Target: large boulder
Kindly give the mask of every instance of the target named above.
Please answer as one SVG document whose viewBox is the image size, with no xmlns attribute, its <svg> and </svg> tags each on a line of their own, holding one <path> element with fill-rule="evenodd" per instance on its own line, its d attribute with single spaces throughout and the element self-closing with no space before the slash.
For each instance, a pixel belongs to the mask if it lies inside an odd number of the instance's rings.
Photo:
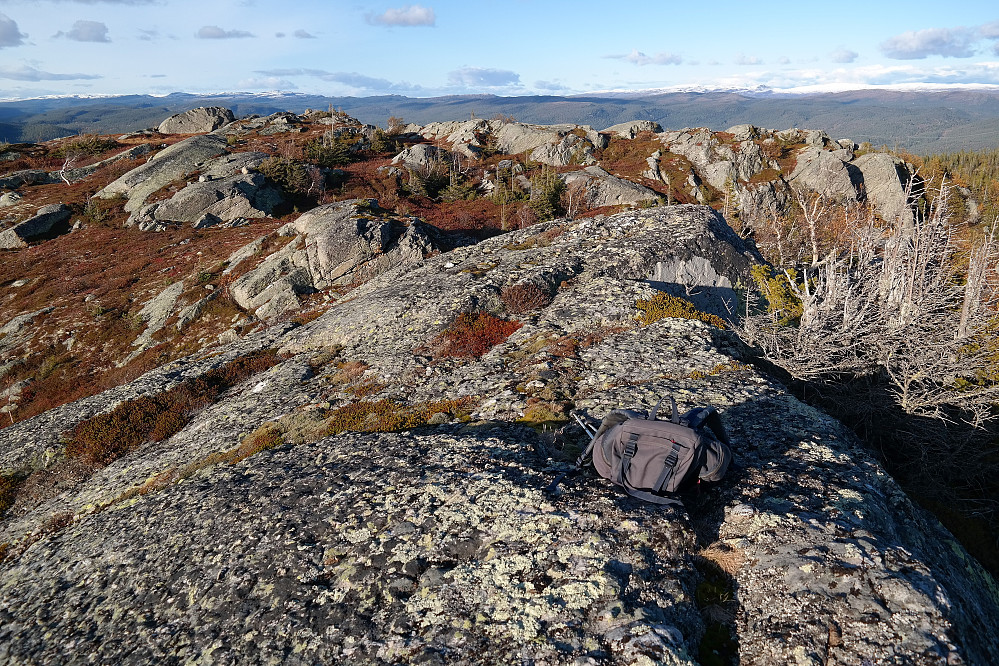
<svg viewBox="0 0 999 666">
<path fill-rule="evenodd" d="M 58 225 L 66 223 L 72 215 L 71 209 L 63 203 L 47 205 L 39 208 L 35 215 L 15 225 L 11 228 L 0 232 L 0 249 L 16 249 L 27 247 L 28 242 L 45 236 L 53 231 Z"/>
<path fill-rule="evenodd" d="M 425 258 L 448 248 L 437 229 L 419 220 L 391 215 L 366 200 L 354 200 L 323 205 L 305 214 L 282 229 L 282 234 L 294 236 L 293 240 L 277 252 L 269 256 L 258 266 L 235 281 L 231 288 L 232 297 L 243 308 L 253 311 L 259 318 L 271 318 L 298 307 L 298 296 L 335 286 L 356 285 L 395 268 L 418 266 Z M 237 255 L 249 256 L 248 252 Z"/>
<path fill-rule="evenodd" d="M 30 169 L 13 172 L 0 177 L 0 188 L 13 190 L 25 186 L 47 184 L 58 182 L 58 177 L 46 171 L 38 169 Z"/>
<path fill-rule="evenodd" d="M 270 216 L 276 207 L 285 200 L 280 190 L 259 173 L 239 174 L 232 176 L 192 183 L 183 188 L 168 200 L 143 207 L 134 217 L 133 221 L 143 230 L 161 229 L 165 224 L 173 223 L 180 224 L 188 223 L 200 228 L 244 218 L 261 218 Z"/>
<path fill-rule="evenodd" d="M 807 146 L 798 152 L 795 168 L 789 177 L 789 181 L 796 186 L 806 188 L 836 201 L 857 201 L 857 187 L 863 179 L 860 171 L 856 166 L 846 163 L 841 157 L 821 148 Z"/>
<path fill-rule="evenodd" d="M 916 180 L 913 169 L 902 160 L 886 153 L 868 153 L 855 159 L 852 164 L 862 175 L 865 196 L 881 217 L 890 222 L 911 226 L 914 218 L 911 206 L 914 191 L 918 194 L 922 184 Z"/>
<path fill-rule="evenodd" d="M 479 156 L 483 147 L 480 139 L 491 131 L 489 122 L 482 119 L 474 119 L 466 121 L 433 122 L 419 129 L 419 134 L 425 138 L 434 141 L 445 140 L 453 150 L 473 159 Z"/>
<path fill-rule="evenodd" d="M 131 213 L 139 210 L 151 194 L 180 178 L 195 171 L 205 162 L 228 152 L 226 137 L 214 135 L 202 135 L 189 138 L 172 145 L 156 154 L 146 163 L 126 173 L 99 191 L 95 196 L 106 198 L 125 196 L 128 200 L 125 205 L 125 210 Z"/>
<path fill-rule="evenodd" d="M 449 166 L 450 152 L 429 144 L 417 144 L 408 147 L 403 150 L 392 159 L 392 164 L 403 166 L 421 173 L 437 165 L 443 163 Z"/>
<path fill-rule="evenodd" d="M 614 176 L 599 166 L 591 166 L 577 171 L 573 171 L 560 175 L 568 187 L 579 184 L 585 187 L 587 205 L 592 208 L 605 206 L 624 205 L 636 205 L 657 201 L 658 193 L 644 186 Z"/>
<path fill-rule="evenodd" d="M 161 134 L 198 134 L 212 132 L 235 120 L 233 113 L 230 109 L 219 107 L 199 107 L 167 118 L 159 125 L 158 130 Z"/>
<path fill-rule="evenodd" d="M 621 123 L 605 128 L 602 133 L 616 135 L 621 138 L 630 139 L 634 139 L 640 132 L 647 132 L 658 133 L 664 131 L 658 122 L 646 120 L 636 120 Z"/>
<path fill-rule="evenodd" d="M 517 123 L 504 123 L 493 131 L 498 149 L 502 153 L 511 155 L 528 153 L 531 160 L 554 166 L 564 166 L 571 163 L 588 164 L 593 162 L 592 154 L 595 143 L 599 138 L 591 128 L 568 124 L 546 126 Z M 578 137 L 577 132 L 584 135 Z"/>
</svg>

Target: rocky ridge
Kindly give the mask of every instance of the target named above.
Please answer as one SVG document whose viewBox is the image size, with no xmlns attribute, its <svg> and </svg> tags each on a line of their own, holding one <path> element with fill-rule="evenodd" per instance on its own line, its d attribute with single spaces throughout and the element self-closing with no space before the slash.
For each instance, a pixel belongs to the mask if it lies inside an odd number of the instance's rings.
<svg viewBox="0 0 999 666">
<path fill-rule="evenodd" d="M 725 331 L 696 320 L 667 318 L 641 328 L 635 321 L 635 300 L 655 294 L 651 284 L 707 273 L 676 268 L 708 262 L 715 270 L 710 284 L 671 282 L 683 292 L 734 286 L 758 258 L 715 213 L 704 207 L 674 206 L 525 229 L 390 270 L 367 281 L 310 324 L 269 329 L 210 355 L 185 359 L 124 387 L 0 430 L 0 462 L 5 470 L 52 466 L 61 458 L 59 432 L 127 397 L 156 392 L 264 345 L 282 349 L 284 362 L 234 388 L 168 441 L 144 446 L 34 507 L 14 506 L 0 536 L 17 552 L 0 566 L 0 652 L 7 661 L 202 659 L 244 663 L 354 662 L 702 664 L 713 649 L 738 657 L 740 663 L 988 663 L 999 606 L 996 586 L 938 524 L 913 505 L 841 425 L 788 395 L 780 386 L 743 363 L 738 341 Z M 515 421 L 573 406 L 593 420 L 621 405 L 649 408 L 662 394 L 675 394 L 683 409 L 703 402 L 719 406 L 739 463 L 719 486 L 687 497 L 685 510 L 642 505 L 594 478 L 575 478 L 555 497 L 543 492 L 568 459 L 547 437 Z M 403 433 L 346 433 L 312 440 L 305 432 L 358 401 L 349 388 L 368 385 L 362 404 L 417 404 L 466 398 L 469 421 L 461 422 L 442 407 L 429 425 Z M 457 313 L 477 310 L 520 320 L 521 328 L 478 359 L 436 357 L 430 346 Z M 283 431 L 287 443 L 232 464 L 210 460 L 268 421 Z M 514 315 L 503 289 L 526 283 L 549 295 L 550 301 Z M 338 373 L 351 361 L 365 370 L 347 387 Z M 714 638 L 721 627 L 733 635 L 726 648 Z"/>
<path fill-rule="evenodd" d="M 204 275 L 225 288 L 239 308 L 216 344 L 117 387 L 0 429 L 0 476 L 29 481 L 0 520 L 0 656 L 5 662 L 201 660 L 240 663 L 498 663 L 986 664 L 999 647 L 991 629 L 999 619 L 999 588 L 942 527 L 909 500 L 843 426 L 799 401 L 753 366 L 735 335 L 705 322 L 669 316 L 641 327 L 635 303 L 665 290 L 725 319 L 730 316 L 759 254 L 707 206 L 673 205 L 544 223 L 475 243 L 363 198 L 321 205 L 252 240 Z M 590 207 L 654 205 L 658 196 L 698 202 L 729 191 L 745 210 L 781 206 L 799 185 L 840 200 L 868 199 L 886 220 L 910 216 L 909 165 L 815 131 L 770 131 L 744 124 L 720 133 L 629 123 L 604 129 L 475 120 L 406 128 L 422 142 L 401 151 L 395 163 L 420 170 L 451 151 L 474 161 L 496 151 L 510 156 L 492 177 L 536 161 L 558 169 L 564 183 L 581 186 Z M 278 204 L 276 188 L 256 170 L 269 153 L 235 150 L 243 136 L 299 135 L 319 121 L 356 148 L 371 143 L 375 130 L 335 114 L 282 114 L 236 121 L 208 112 L 191 114 L 200 135 L 181 140 L 108 184 L 98 196 L 125 203 L 130 223 L 143 231 L 234 226 L 267 221 Z M 594 422 L 615 407 L 648 408 L 670 393 L 686 408 L 713 403 L 732 435 L 738 463 L 719 486 L 686 496 L 683 510 L 645 506 L 592 477 L 573 478 L 554 496 L 543 491 L 584 442 L 577 428 L 554 440 L 543 428 L 578 410 Z M 280 350 L 280 363 L 231 388 L 163 442 L 148 442 L 103 467 L 83 467 L 66 453 L 65 434 L 86 419 L 142 397 L 155 397 L 262 350 Z M 184 329 L 214 306 L 222 289 L 194 291 L 186 277 L 138 300 L 132 358 L 157 345 L 164 330 Z M 444 342 L 466 314 L 508 327 L 502 341 L 472 355 Z M 0 326 L 0 349 L 14 354 L 53 307 L 21 312 Z M 611 166 L 624 145 L 637 155 L 642 177 Z M 322 303 L 318 319 L 297 325 L 282 321 L 307 303 Z M 25 192 L 53 177 L 44 170 L 5 185 Z M 275 448 L 244 450 L 261 433 L 276 435 Z M 6 386 L 7 411 L 29 383 Z"/>
</svg>

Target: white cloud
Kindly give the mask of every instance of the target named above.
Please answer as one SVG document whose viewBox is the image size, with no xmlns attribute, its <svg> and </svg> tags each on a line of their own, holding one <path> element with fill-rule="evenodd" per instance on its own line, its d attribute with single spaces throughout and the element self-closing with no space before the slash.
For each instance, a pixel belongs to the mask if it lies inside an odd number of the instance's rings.
<svg viewBox="0 0 999 666">
<path fill-rule="evenodd" d="M 763 64 L 763 61 L 759 57 L 755 56 L 747 56 L 741 53 L 735 61 L 735 64 L 740 65 L 748 65 L 753 66 Z"/>
<path fill-rule="evenodd" d="M 85 20 L 77 20 L 68 32 L 59 31 L 54 37 L 64 37 L 71 40 L 81 42 L 90 42 L 107 43 L 111 42 L 106 24 L 101 22 Z"/>
<path fill-rule="evenodd" d="M 486 68 L 464 67 L 448 73 L 448 80 L 451 85 L 466 87 L 502 87 L 520 84 L 519 74 L 511 71 Z"/>
<path fill-rule="evenodd" d="M 539 80 L 534 83 L 535 89 L 551 92 L 556 92 L 568 90 L 568 87 L 556 82 Z"/>
<path fill-rule="evenodd" d="M 384 13 L 377 15 L 370 13 L 366 15 L 366 20 L 369 24 L 376 25 L 409 27 L 420 26 L 434 26 L 436 21 L 434 9 L 417 5 L 407 5 L 400 8 L 388 9 Z"/>
<path fill-rule="evenodd" d="M 226 39 L 249 38 L 254 37 L 253 33 L 239 30 L 231 30 L 227 31 L 217 26 L 202 26 L 195 35 L 198 39 Z"/>
<path fill-rule="evenodd" d="M 23 45 L 23 39 L 28 36 L 20 32 L 17 23 L 12 19 L 1 13 L 0 14 L 0 48 Z"/>
<path fill-rule="evenodd" d="M 682 63 L 683 59 L 680 55 L 667 52 L 661 52 L 654 55 L 650 56 L 634 48 L 632 52 L 626 55 L 611 55 L 605 57 L 613 59 L 622 59 L 639 66 L 653 65 L 678 65 Z"/>
<path fill-rule="evenodd" d="M 297 29 L 293 34 L 294 37 L 301 39 L 315 39 L 316 37 L 303 29 Z"/>
<path fill-rule="evenodd" d="M 22 64 L 18 66 L 0 66 L 0 79 L 4 79 L 22 81 L 59 81 L 89 79 L 98 79 L 103 78 L 99 75 L 94 75 L 78 73 L 68 74 L 62 74 L 46 72 L 38 69 L 32 66 Z"/>
<path fill-rule="evenodd" d="M 986 39 L 999 39 L 999 21 L 995 21 L 979 27 L 979 34 Z"/>
<path fill-rule="evenodd" d="M 838 63 L 851 63 L 855 61 L 859 55 L 857 52 L 844 48 L 839 48 L 830 55 L 832 61 Z"/>
<path fill-rule="evenodd" d="M 782 57 L 778 58 L 778 63 L 782 65 L 786 65 L 791 63 L 791 61 L 789 57 L 785 56 L 780 56 Z"/>
<path fill-rule="evenodd" d="M 248 90 L 287 90 L 298 89 L 295 84 L 285 79 L 278 77 L 255 77 L 242 80 L 237 84 L 237 88 Z"/>
<path fill-rule="evenodd" d="M 974 56 L 973 44 L 978 39 L 978 30 L 964 27 L 955 28 L 933 28 L 916 31 L 909 31 L 893 37 L 881 43 L 880 49 L 886 57 L 894 59 L 922 59 L 934 55 L 946 57 L 965 58 Z"/>
<path fill-rule="evenodd" d="M 290 77 L 305 76 L 317 78 L 328 82 L 339 83 L 360 90 L 383 92 L 413 92 L 421 90 L 421 86 L 403 82 L 397 83 L 384 79 L 367 76 L 356 72 L 331 72 L 319 69 L 299 68 L 287 68 L 283 69 L 259 70 L 254 73 L 268 77 Z"/>
</svg>

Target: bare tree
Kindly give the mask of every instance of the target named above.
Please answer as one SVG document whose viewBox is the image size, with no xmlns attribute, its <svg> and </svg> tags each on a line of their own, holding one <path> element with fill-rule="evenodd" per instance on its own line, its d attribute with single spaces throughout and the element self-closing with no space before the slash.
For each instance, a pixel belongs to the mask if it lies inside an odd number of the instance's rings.
<svg viewBox="0 0 999 666">
<path fill-rule="evenodd" d="M 959 413 L 976 427 L 991 417 L 991 406 L 999 397 L 999 386 L 984 378 L 994 353 L 989 332 L 997 296 L 996 270 L 997 246 L 994 230 L 971 251 L 956 238 L 945 217 L 948 187 L 943 184 L 929 215 L 912 223 L 904 221 L 884 230 L 873 225 L 871 217 L 856 221 L 850 252 L 815 261 L 813 244 L 813 264 L 801 280 L 785 276 L 803 305 L 799 326 L 781 326 L 777 312 L 747 315 L 737 329 L 745 340 L 800 381 L 825 382 L 868 376 L 884 376 L 899 407 L 907 414 L 943 418 Z"/>
</svg>

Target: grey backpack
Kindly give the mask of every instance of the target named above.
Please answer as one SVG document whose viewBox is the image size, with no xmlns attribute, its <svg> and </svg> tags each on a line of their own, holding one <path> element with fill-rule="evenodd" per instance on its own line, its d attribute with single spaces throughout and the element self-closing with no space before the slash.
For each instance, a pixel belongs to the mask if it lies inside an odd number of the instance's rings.
<svg viewBox="0 0 999 666">
<path fill-rule="evenodd" d="M 682 415 L 678 415 L 675 400 L 671 399 L 672 413 L 670 421 L 657 420 L 661 400 L 647 417 L 643 413 L 631 410 L 614 410 L 603 419 L 600 426 L 592 435 L 591 441 L 575 464 L 580 470 L 590 462 L 601 476 L 620 486 L 631 496 L 659 504 L 681 504 L 669 495 L 701 480 L 711 482 L 721 480 L 732 459 L 729 441 L 716 410 L 712 407 L 695 408 Z M 589 427 L 580 421 L 589 435 Z M 558 486 L 559 478 L 550 488 Z"/>
</svg>

